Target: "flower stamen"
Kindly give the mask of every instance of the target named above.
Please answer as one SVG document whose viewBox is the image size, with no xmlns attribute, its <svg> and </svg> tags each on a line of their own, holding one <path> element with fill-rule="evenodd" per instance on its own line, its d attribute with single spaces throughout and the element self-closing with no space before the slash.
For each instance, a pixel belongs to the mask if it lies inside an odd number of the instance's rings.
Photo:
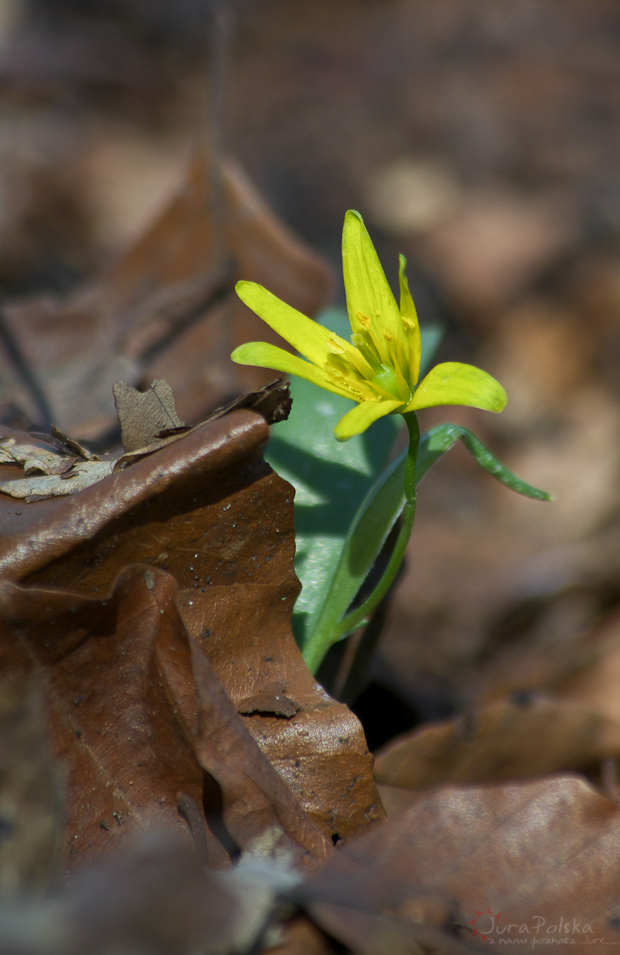
<svg viewBox="0 0 620 955">
<path fill-rule="evenodd" d="M 345 354 L 345 348 L 338 342 L 332 336 L 328 340 L 327 347 L 330 352 L 335 355 L 341 355 Z"/>
</svg>

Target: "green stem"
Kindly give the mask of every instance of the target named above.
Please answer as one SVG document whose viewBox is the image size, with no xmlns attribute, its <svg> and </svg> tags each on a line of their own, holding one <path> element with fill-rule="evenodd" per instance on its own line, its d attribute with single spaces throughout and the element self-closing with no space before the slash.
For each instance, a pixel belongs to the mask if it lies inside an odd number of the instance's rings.
<svg viewBox="0 0 620 955">
<path fill-rule="evenodd" d="M 391 586 L 402 563 L 411 534 L 415 516 L 417 496 L 414 477 L 420 437 L 419 426 L 416 411 L 403 415 L 409 432 L 409 446 L 405 466 L 405 502 L 402 517 L 402 522 L 395 546 L 383 575 L 370 596 L 358 607 L 342 619 L 338 625 L 333 643 L 355 629 L 374 611 Z"/>
</svg>

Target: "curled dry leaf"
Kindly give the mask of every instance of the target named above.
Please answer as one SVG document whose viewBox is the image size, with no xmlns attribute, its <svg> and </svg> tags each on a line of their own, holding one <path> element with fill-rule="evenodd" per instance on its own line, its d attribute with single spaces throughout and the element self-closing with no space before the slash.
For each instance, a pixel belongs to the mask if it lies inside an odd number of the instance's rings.
<svg viewBox="0 0 620 955">
<path fill-rule="evenodd" d="M 202 650 L 186 637 L 178 646 L 167 640 L 159 642 L 156 650 L 158 669 L 163 678 L 168 696 L 177 711 L 180 722 L 200 765 L 219 786 L 222 802 L 222 823 L 238 849 L 251 847 L 260 835 L 269 834 L 272 850 L 291 850 L 291 856 L 302 861 L 324 859 L 332 845 L 299 804 L 284 781 L 258 747 Z M 194 675 L 194 685 L 186 679 L 188 670 Z"/>
<path fill-rule="evenodd" d="M 0 492 L 17 499 L 22 499 L 29 503 L 54 497 L 63 497 L 75 494 L 95 484 L 112 473 L 115 462 L 98 460 L 80 461 L 74 459 L 70 469 L 61 474 L 53 474 L 21 479 L 17 478 L 3 482 L 0 486 Z"/>
<path fill-rule="evenodd" d="M 144 394 L 121 381 L 114 385 L 115 402 L 121 426 L 125 451 L 121 457 L 101 460 L 95 455 L 87 452 L 57 429 L 53 429 L 54 436 L 62 436 L 61 450 L 72 446 L 79 450 L 80 456 L 59 454 L 45 447 L 19 442 L 13 437 L 8 437 L 0 448 L 0 472 L 2 463 L 20 465 L 44 471 L 44 475 L 31 478 L 16 478 L 11 469 L 6 472 L 8 479 L 0 482 L 0 492 L 29 503 L 50 498 L 70 495 L 89 487 L 116 471 L 174 442 L 193 429 L 183 425 L 178 417 L 171 389 L 165 381 L 157 381 Z M 236 408 L 256 408 L 270 424 L 286 418 L 291 405 L 288 384 L 276 379 L 262 389 L 245 394 L 224 408 L 214 410 L 205 420 L 213 420 Z M 193 427 L 200 427 L 205 421 L 201 421 Z M 5 448 L 4 461 L 1 453 Z"/>
<path fill-rule="evenodd" d="M 403 951 L 386 945 L 399 926 L 444 933 L 446 940 L 437 950 L 449 952 L 457 937 L 465 941 L 518 945 L 520 949 L 542 945 L 571 945 L 571 951 L 590 952 L 620 944 L 620 906 L 617 889 L 617 854 L 620 835 L 620 808 L 595 792 L 582 778 L 564 776 L 527 783 L 470 788 L 447 787 L 423 795 L 415 805 L 380 827 L 356 839 L 313 874 L 306 888 L 308 910 L 320 925 L 356 952 L 369 953 L 368 938 L 374 936 L 375 951 Z"/>
<path fill-rule="evenodd" d="M 96 455 L 90 454 L 56 430 L 56 434 L 34 444 L 28 435 L 18 432 L 6 436 L 0 440 L 0 493 L 29 502 L 74 494 L 90 486 L 113 472 L 114 460 L 101 461 Z M 34 477 L 16 477 L 16 467 L 21 468 L 17 473 L 31 474 L 38 471 Z M 55 435 L 62 435 L 62 440 L 57 440 Z"/>
<path fill-rule="evenodd" d="M 67 457 L 45 449 L 39 445 L 27 444 L 18 444 L 13 437 L 0 439 L 0 464 L 13 464 L 21 466 L 25 474 L 36 472 L 48 475 L 62 474 L 71 468 L 75 461 L 75 457 Z"/>
<path fill-rule="evenodd" d="M 359 723 L 346 707 L 331 700 L 309 675 L 292 636 L 289 619 L 299 586 L 293 570 L 292 489 L 267 467 L 259 450 L 269 434 L 264 418 L 252 410 L 238 409 L 190 430 L 172 443 L 69 499 L 56 498 L 17 507 L 10 498 L 0 499 L 4 535 L 0 542 L 2 640 L 0 646 L 2 674 L 8 680 L 37 671 L 47 683 L 53 745 L 69 770 L 67 865 L 110 851 L 147 823 L 202 830 L 209 859 L 219 866 L 267 830 L 281 832 L 279 838 L 300 861 L 322 859 L 334 836 L 348 836 L 383 816 L 371 773 L 371 761 Z"/>
</svg>

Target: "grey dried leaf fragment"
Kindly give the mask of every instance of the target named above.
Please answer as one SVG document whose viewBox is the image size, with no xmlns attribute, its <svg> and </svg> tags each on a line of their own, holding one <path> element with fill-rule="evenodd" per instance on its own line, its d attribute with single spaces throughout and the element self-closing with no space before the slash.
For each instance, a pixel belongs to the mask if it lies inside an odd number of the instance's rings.
<svg viewBox="0 0 620 955">
<path fill-rule="evenodd" d="M 3 482 L 0 486 L 0 492 L 19 499 L 23 499 L 29 502 L 74 494 L 98 482 L 112 473 L 114 468 L 115 460 L 101 461 L 90 460 L 75 463 L 71 470 L 62 474 L 48 474 L 35 477 L 17 479 Z"/>
<path fill-rule="evenodd" d="M 75 456 L 67 456 L 58 454 L 35 445 L 27 444 L 18 444 L 14 438 L 0 440 L 0 464 L 13 464 L 21 466 L 26 474 L 33 472 L 38 472 L 48 475 L 55 475 L 64 473 L 72 467 L 75 461 Z"/>
<path fill-rule="evenodd" d="M 153 382 L 149 390 L 143 393 L 122 381 L 116 382 L 113 387 L 114 400 L 121 427 L 123 448 L 127 452 L 133 452 L 146 447 L 156 440 L 162 430 L 185 426 L 178 416 L 171 387 L 165 380 L 158 380 Z"/>
</svg>

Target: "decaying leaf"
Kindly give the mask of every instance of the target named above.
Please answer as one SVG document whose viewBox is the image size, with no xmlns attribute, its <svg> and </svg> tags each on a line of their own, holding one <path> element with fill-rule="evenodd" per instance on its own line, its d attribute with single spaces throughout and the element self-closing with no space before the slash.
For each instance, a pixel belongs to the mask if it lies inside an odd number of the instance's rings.
<svg viewBox="0 0 620 955">
<path fill-rule="evenodd" d="M 27 471 L 40 470 L 44 475 L 30 478 L 17 478 L 7 471 L 8 480 L 0 482 L 0 492 L 29 503 L 50 498 L 74 494 L 96 483 L 109 475 L 170 444 L 193 429 L 183 425 L 177 414 L 171 390 L 166 382 L 160 381 L 144 394 L 123 382 L 115 382 L 115 400 L 120 421 L 123 439 L 127 443 L 124 454 L 120 457 L 101 460 L 55 429 L 55 435 L 60 434 L 65 445 L 79 449 L 80 457 L 61 455 L 43 446 L 24 443 L 8 436 L 0 446 L 0 464 L 19 464 Z M 207 421 L 214 420 L 237 408 L 256 408 L 270 424 L 286 417 L 291 404 L 288 384 L 276 379 L 263 388 L 242 396 L 221 409 L 217 409 L 193 427 L 199 427 Z"/>
<path fill-rule="evenodd" d="M 95 455 L 85 453 L 78 455 L 57 449 L 58 442 L 52 436 L 45 440 L 39 438 L 36 444 L 26 435 L 16 432 L 3 438 L 0 444 L 0 493 L 29 502 L 74 494 L 92 485 L 113 472 L 114 460 L 101 460 Z M 21 473 L 28 474 L 39 472 L 30 477 L 16 476 Z M 15 466 L 21 470 L 16 472 Z"/>
<path fill-rule="evenodd" d="M 67 457 L 45 449 L 39 445 L 27 444 L 18 444 L 14 438 L 0 439 L 0 464 L 15 464 L 20 466 L 26 475 L 33 472 L 48 475 L 54 475 L 63 474 L 71 468 L 75 461 L 75 457 Z"/>
<path fill-rule="evenodd" d="M 0 892 L 5 896 L 46 891 L 55 877 L 63 839 L 64 814 L 63 809 L 64 782 L 62 769 L 52 758 L 48 741 L 40 690 L 34 681 L 17 680 L 9 684 L 5 682 L 0 685 Z"/>
<path fill-rule="evenodd" d="M 77 441 L 64 433 L 56 426 L 52 423 L 50 429 L 53 438 L 59 443 L 61 448 L 85 460 L 89 460 L 96 456 L 90 451 L 84 447 Z"/>
<path fill-rule="evenodd" d="M 55 498 L 17 507 L 10 498 L 0 499 L 1 620 L 0 665 L 5 680 L 39 672 L 46 680 L 53 747 L 69 770 L 67 866 L 111 852 L 147 824 L 178 828 L 203 840 L 210 863 L 219 867 L 267 831 L 281 832 L 279 839 L 299 861 L 315 863 L 331 849 L 331 839 L 347 837 L 384 815 L 371 775 L 371 761 L 359 723 L 346 707 L 331 700 L 308 673 L 290 631 L 291 610 L 299 588 L 293 569 L 292 489 L 271 471 L 259 452 L 269 433 L 264 417 L 249 409 L 237 409 L 175 436 L 175 440 L 70 498 Z"/>
<path fill-rule="evenodd" d="M 158 380 L 153 382 L 148 390 L 142 393 L 123 382 L 115 382 L 113 389 L 114 401 L 121 427 L 122 442 L 125 452 L 131 452 L 146 447 L 155 441 L 161 431 L 168 429 L 183 428 L 184 424 L 178 415 L 171 387 L 166 381 Z"/>
<path fill-rule="evenodd" d="M 318 923 L 357 952 L 413 950 L 389 944 L 399 929 L 431 930 L 446 937 L 436 950 L 449 952 L 457 937 L 466 942 L 518 945 L 519 950 L 547 945 L 570 945 L 573 952 L 606 951 L 608 946 L 620 944 L 620 906 L 617 889 L 617 854 L 620 835 L 620 808 L 595 792 L 585 781 L 570 775 L 527 783 L 470 788 L 445 787 L 422 796 L 413 807 L 344 848 L 311 877 L 307 892 L 307 907 Z M 418 942 L 429 946 L 420 933 Z M 373 939 L 374 949 L 369 948 L 368 939 Z"/>
<path fill-rule="evenodd" d="M 179 720 L 201 766 L 219 785 L 222 795 L 222 819 L 227 831 L 239 848 L 249 848 L 255 844 L 257 835 L 271 834 L 272 848 L 288 849 L 297 861 L 321 860 L 329 854 L 332 842 L 315 824 L 292 795 L 290 789 L 258 747 L 217 677 L 204 652 L 190 639 L 188 656 L 186 644 L 175 647 L 162 640 L 157 647 L 157 663 L 169 697 L 178 709 Z M 194 676 L 195 692 L 188 682 L 186 670 L 189 665 Z M 183 651 L 186 658 L 184 668 L 179 665 Z"/>
<path fill-rule="evenodd" d="M 181 418 L 196 420 L 235 393 L 265 383 L 268 374 L 254 369 L 241 372 L 228 361 L 232 348 L 253 337 L 258 321 L 234 295 L 234 283 L 239 277 L 260 282 L 307 314 L 314 314 L 328 300 L 332 277 L 326 265 L 276 220 L 238 169 L 229 164 L 219 168 L 201 154 L 192 165 L 188 178 L 149 230 L 104 278 L 61 302 L 48 296 L 3 306 L 4 333 L 30 374 L 26 378 L 4 350 L 0 350 L 0 403 L 18 410 L 26 421 L 51 422 L 80 439 L 100 438 L 116 425 L 111 386 L 118 380 L 146 387 L 153 379 L 165 379 L 172 386 Z M 213 202 L 212 188 L 221 189 L 222 202 Z"/>
<path fill-rule="evenodd" d="M 29 502 L 55 497 L 62 497 L 75 494 L 95 484 L 111 474 L 114 468 L 115 460 L 109 460 L 103 461 L 99 460 L 79 461 L 75 460 L 70 469 L 61 474 L 53 474 L 6 481 L 0 484 L 0 492 L 9 496 Z"/>
<path fill-rule="evenodd" d="M 262 388 L 245 394 L 224 406 L 213 411 L 191 428 L 180 424 L 156 430 L 156 422 L 150 420 L 139 426 L 140 433 L 145 432 L 144 436 L 149 438 L 148 443 L 132 449 L 125 448 L 125 453 L 115 462 L 114 470 L 119 470 L 141 458 L 175 442 L 178 438 L 205 423 L 217 419 L 234 410 L 245 408 L 257 410 L 269 425 L 286 419 L 290 410 L 292 401 L 289 392 L 289 384 L 281 379 L 275 379 Z M 141 397 L 139 392 L 124 383 L 116 383 L 115 388 L 121 386 L 123 396 L 127 396 L 133 410 Z M 122 422 L 123 403 L 118 412 Z M 132 437 L 138 437 L 138 430 L 128 439 L 133 443 Z M 167 383 L 160 382 L 168 388 Z"/>
<path fill-rule="evenodd" d="M 247 937 L 247 921 L 240 892 L 202 864 L 190 847 L 172 833 L 143 834 L 130 849 L 106 864 L 82 873 L 58 899 L 33 902 L 30 898 L 0 906 L 0 948 L 3 952 L 24 955 L 106 955 L 115 951 L 135 955 L 155 951 L 160 955 L 176 955 L 180 952 L 199 951 L 205 955 L 221 955 L 238 950 L 238 943 Z"/>
<path fill-rule="evenodd" d="M 210 413 L 205 420 L 215 419 L 236 409 L 245 408 L 252 408 L 261 414 L 269 424 L 275 424 L 287 419 L 291 410 L 292 402 L 289 383 L 277 377 L 257 390 L 246 393 L 223 406 L 216 409 Z"/>
<path fill-rule="evenodd" d="M 585 769 L 607 758 L 620 756 L 620 725 L 592 711 L 563 702 L 534 697 L 494 703 L 457 719 L 423 727 L 388 744 L 375 757 L 375 778 L 382 784 L 416 791 L 444 784 L 495 782 L 543 775 L 561 770 Z"/>
</svg>

